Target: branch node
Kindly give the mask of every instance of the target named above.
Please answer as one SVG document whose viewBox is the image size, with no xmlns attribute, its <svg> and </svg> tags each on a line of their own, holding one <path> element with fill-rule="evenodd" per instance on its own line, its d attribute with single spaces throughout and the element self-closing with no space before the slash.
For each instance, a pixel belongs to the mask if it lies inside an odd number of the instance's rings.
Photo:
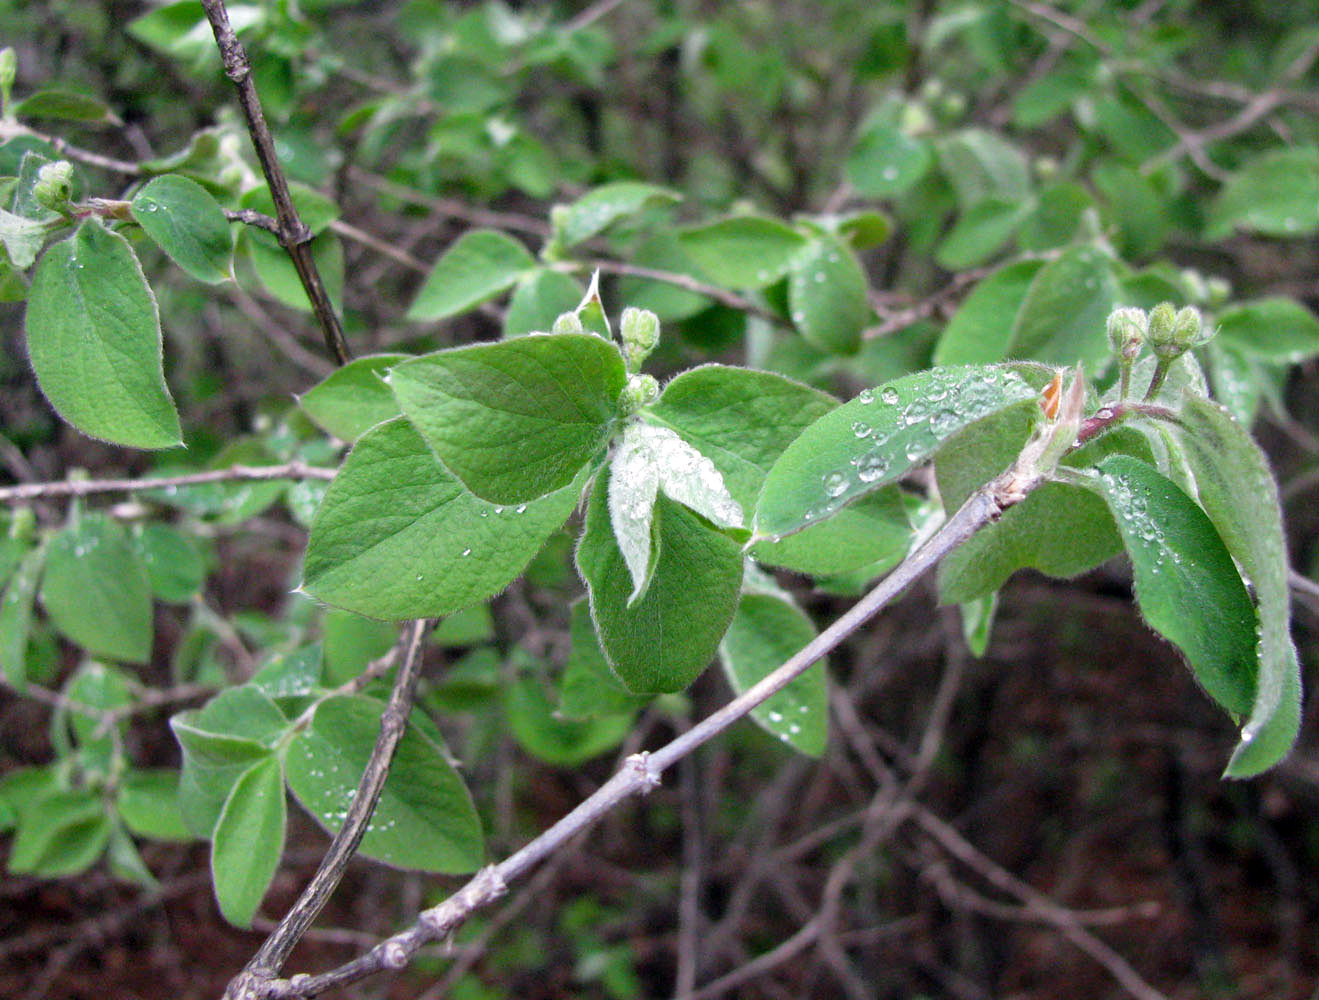
<svg viewBox="0 0 1319 1000">
<path fill-rule="evenodd" d="M 407 965 L 409 958 L 408 950 L 398 941 L 391 940 L 384 943 L 380 952 L 380 959 L 383 966 L 389 969 L 400 969 Z"/>
<path fill-rule="evenodd" d="M 662 784 L 661 771 L 652 765 L 649 751 L 642 751 L 628 757 L 624 764 L 639 778 L 640 784 L 638 792 L 643 795 L 647 794 Z"/>
</svg>

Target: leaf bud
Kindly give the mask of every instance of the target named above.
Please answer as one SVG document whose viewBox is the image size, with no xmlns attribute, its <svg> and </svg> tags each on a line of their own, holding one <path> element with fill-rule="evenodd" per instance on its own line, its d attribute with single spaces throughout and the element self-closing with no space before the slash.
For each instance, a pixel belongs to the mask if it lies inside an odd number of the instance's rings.
<svg viewBox="0 0 1319 1000">
<path fill-rule="evenodd" d="M 42 165 L 39 169 L 36 182 L 32 189 L 32 196 L 37 203 L 49 210 L 67 213 L 73 190 L 73 167 L 67 160 Z"/>
<path fill-rule="evenodd" d="M 1149 319 L 1143 309 L 1132 307 L 1116 308 L 1108 317 L 1107 326 L 1108 339 L 1113 353 L 1125 361 L 1131 361 L 1139 354 L 1146 337 Z"/>
<path fill-rule="evenodd" d="M 560 314 L 553 323 L 551 329 L 551 334 L 581 333 L 585 332 L 584 326 L 576 311 Z"/>
<path fill-rule="evenodd" d="M 620 323 L 620 335 L 622 340 L 624 356 L 629 370 L 634 372 L 640 369 L 641 365 L 658 344 L 660 331 L 659 319 L 655 313 L 649 310 L 627 307 L 623 311 Z"/>
<path fill-rule="evenodd" d="M 658 382 L 654 377 L 648 374 L 634 374 L 629 377 L 619 400 L 620 407 L 624 414 L 632 414 L 654 402 L 658 398 L 659 392 Z"/>
<path fill-rule="evenodd" d="M 7 105 L 10 91 L 16 78 L 17 68 L 17 60 L 15 50 L 11 47 L 0 48 L 0 92 L 3 96 Z"/>
<path fill-rule="evenodd" d="M 1212 276 L 1206 279 L 1207 303 L 1212 307 L 1220 307 L 1227 302 L 1231 295 L 1232 289 L 1231 284 L 1225 279 L 1220 276 Z"/>
</svg>

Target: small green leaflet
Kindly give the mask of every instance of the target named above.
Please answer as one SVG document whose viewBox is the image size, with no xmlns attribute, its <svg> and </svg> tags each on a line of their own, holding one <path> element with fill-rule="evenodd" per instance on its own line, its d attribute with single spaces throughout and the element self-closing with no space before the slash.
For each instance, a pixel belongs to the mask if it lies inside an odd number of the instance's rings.
<svg viewBox="0 0 1319 1000">
<path fill-rule="evenodd" d="M 527 504 L 493 505 L 472 495 L 441 465 L 408 421 L 399 418 L 373 428 L 362 436 L 332 483 L 312 525 L 304 567 L 304 589 L 321 601 L 368 617 L 395 620 L 446 615 L 499 592 L 520 573 L 550 535 L 562 525 L 578 501 L 581 483 L 574 483 Z"/>
<path fill-rule="evenodd" d="M 407 314 L 410 320 L 435 320 L 461 313 L 495 297 L 515 284 L 523 272 L 535 266 L 535 260 L 522 244 L 504 233 L 493 230 L 475 230 L 462 235 L 439 259 L 419 290 Z"/>
<path fill-rule="evenodd" d="M 566 720 L 558 717 L 539 680 L 532 676 L 523 676 L 504 691 L 504 706 L 512 736 L 527 752 L 544 761 L 562 767 L 575 767 L 617 746 L 632 728 L 633 711 L 576 720 Z"/>
<path fill-rule="evenodd" d="M 287 811 L 281 762 L 277 755 L 271 754 L 246 768 L 236 781 L 221 812 L 212 838 L 211 869 L 218 904 L 225 919 L 239 927 L 249 927 L 276 871 L 284 846 Z"/>
<path fill-rule="evenodd" d="M 837 513 L 850 502 L 896 480 L 934 455 L 944 441 L 965 427 L 1008 406 L 1036 397 L 1036 389 L 1012 368 L 993 366 L 961 366 L 935 369 L 901 377 L 872 390 L 864 390 L 857 398 L 830 412 L 808 427 L 779 457 L 767 475 L 756 510 L 753 529 L 758 538 L 784 537 Z"/>
<path fill-rule="evenodd" d="M 566 486 L 605 446 L 613 431 L 626 374 L 621 355 L 613 343 L 589 334 L 565 334 L 522 338 L 437 352 L 395 365 L 388 381 L 406 416 L 445 465 L 477 496 L 501 505 L 531 501 Z"/>
<path fill-rule="evenodd" d="M 1105 330 L 1107 318 L 1117 301 L 1118 293 L 1113 261 L 1095 248 L 1080 247 L 1066 250 L 1038 271 L 1032 281 L 1016 318 L 1010 352 L 1012 357 L 1062 365 L 1074 365 L 1080 360 L 1087 372 L 1101 373 L 1112 360 Z"/>
<path fill-rule="evenodd" d="M 1253 703 L 1256 683 L 1256 611 L 1227 550 L 1205 512 L 1180 489 L 1151 466 L 1130 456 L 1114 455 L 1100 463 L 1096 485 L 1109 506 L 1134 567 L 1137 599 L 1147 623 L 1183 651 L 1195 676 L 1212 698 L 1233 714 L 1246 714 Z"/>
<path fill-rule="evenodd" d="M 207 283 L 216 284 L 233 278 L 232 259 L 233 241 L 229 224 L 220 205 L 199 183 L 179 175 L 165 175 L 151 180 L 136 194 L 131 203 L 132 215 L 143 229 L 177 265 L 194 278 Z"/>
<path fill-rule="evenodd" d="M 46 558 L 46 546 L 40 545 L 26 553 L 6 587 L 3 601 L 0 605 L 0 668 L 7 683 L 17 690 L 22 691 L 26 683 L 26 653 L 37 586 Z"/>
<path fill-rule="evenodd" d="M 726 675 L 735 693 L 740 694 L 761 680 L 815 638 L 816 632 L 811 620 L 794 604 L 780 597 L 759 593 L 744 593 L 736 613 L 720 645 L 720 653 Z M 820 757 L 826 748 L 828 724 L 828 694 L 827 661 L 820 661 L 793 679 L 786 687 L 752 710 L 753 720 L 772 735 L 809 756 Z"/>
<path fill-rule="evenodd" d="M 941 335 L 934 354 L 934 360 L 938 365 L 998 362 L 1007 357 L 1015 322 L 1032 281 L 1043 265 L 1039 260 L 1024 260 L 1007 265 L 980 281 L 962 303 Z"/>
<path fill-rule="evenodd" d="M 1266 362 L 1291 364 L 1300 362 L 1319 353 L 1319 320 L 1306 308 L 1295 300 L 1280 298 L 1268 298 L 1238 304 L 1219 313 L 1216 318 L 1218 326 L 1216 343 L 1220 346 Z"/>
<path fill-rule="evenodd" d="M 9 872 L 47 878 L 71 875 L 86 870 L 103 852 L 110 836 L 111 823 L 101 796 L 89 789 L 57 790 L 36 800 L 21 811 L 17 830 L 10 849 L 7 864 Z"/>
<path fill-rule="evenodd" d="M 578 569 L 587 584 L 591 610 L 602 648 L 613 670 L 631 691 L 639 693 L 673 692 L 683 689 L 708 666 L 736 607 L 744 567 L 741 549 L 735 541 L 711 529 L 685 507 L 661 495 L 654 509 L 656 556 L 649 587 L 635 604 L 628 604 L 633 581 L 616 543 L 606 500 L 608 470 L 603 470 L 592 493 L 577 554 Z"/>
<path fill-rule="evenodd" d="M 36 266 L 26 316 L 28 353 L 43 393 L 64 419 L 87 435 L 134 448 L 166 448 L 182 443 L 178 417 L 163 376 L 161 331 L 155 301 L 128 241 L 96 222 L 84 222 L 73 236 L 50 247 Z"/>
<path fill-rule="evenodd" d="M 910 137 L 896 125 L 881 123 L 864 131 L 846 160 L 846 170 L 848 178 L 859 193 L 871 198 L 891 198 L 902 194 L 922 179 L 934 161 L 934 155 L 928 139 Z"/>
<path fill-rule="evenodd" d="M 539 268 L 524 273 L 517 283 L 506 310 L 503 334 L 505 339 L 537 332 L 548 332 L 559 315 L 575 310 L 586 292 L 573 276 L 548 268 Z"/>
<path fill-rule="evenodd" d="M 1223 239 L 1236 227 L 1272 236 L 1301 236 L 1319 230 L 1319 147 L 1300 146 L 1268 152 L 1252 159 L 1227 182 L 1213 207 L 1205 235 L 1211 239 Z"/>
<path fill-rule="evenodd" d="M 474 871 L 484 859 L 482 828 L 468 791 L 441 748 L 410 722 L 398 744 L 385 785 L 359 848 L 360 854 L 399 868 L 454 874 Z M 289 787 L 303 806 L 331 833 L 340 829 L 378 735 L 384 703 L 362 696 L 335 696 L 318 705 L 310 726 L 293 739 L 287 751 L 286 770 Z"/>
</svg>

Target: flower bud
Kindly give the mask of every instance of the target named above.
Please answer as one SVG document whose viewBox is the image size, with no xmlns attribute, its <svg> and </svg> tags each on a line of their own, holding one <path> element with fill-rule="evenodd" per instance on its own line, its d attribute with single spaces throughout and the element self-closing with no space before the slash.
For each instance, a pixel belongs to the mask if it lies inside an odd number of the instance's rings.
<svg viewBox="0 0 1319 1000">
<path fill-rule="evenodd" d="M 1221 307 L 1230 298 L 1232 290 L 1231 284 L 1225 279 L 1219 276 L 1212 276 L 1206 279 L 1207 303 L 1212 307 Z"/>
<path fill-rule="evenodd" d="M 1114 354 L 1125 361 L 1131 361 L 1139 354 L 1146 337 L 1149 319 L 1143 309 L 1132 307 L 1124 307 L 1115 310 L 1108 316 L 1107 331 L 1110 346 Z"/>
<path fill-rule="evenodd" d="M 659 342 L 660 325 L 657 315 L 649 310 L 626 307 L 623 312 L 620 323 L 620 335 L 622 340 L 624 356 L 629 370 L 635 373 Z"/>
<path fill-rule="evenodd" d="M 39 168 L 36 182 L 33 186 L 32 193 L 34 200 L 44 208 L 63 213 L 67 212 L 73 189 L 73 166 L 67 161 L 59 161 L 43 165 Z"/>
<path fill-rule="evenodd" d="M 619 404 L 624 414 L 632 414 L 653 402 L 658 398 L 659 392 L 658 382 L 654 377 L 648 374 L 634 374 L 629 377 L 620 397 Z"/>
<path fill-rule="evenodd" d="M 1161 359 L 1172 360 L 1200 342 L 1202 320 L 1199 312 L 1195 307 L 1187 306 L 1178 311 L 1168 302 L 1158 304 L 1151 312 L 1149 320 L 1149 339 L 1155 354 Z"/>
</svg>

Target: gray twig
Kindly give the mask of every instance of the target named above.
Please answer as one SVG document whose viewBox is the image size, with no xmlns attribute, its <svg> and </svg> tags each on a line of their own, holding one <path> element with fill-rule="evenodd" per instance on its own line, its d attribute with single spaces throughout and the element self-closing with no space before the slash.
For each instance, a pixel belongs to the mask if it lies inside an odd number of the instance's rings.
<svg viewBox="0 0 1319 1000">
<path fill-rule="evenodd" d="M 309 465 L 299 460 L 279 465 L 261 466 L 235 465 L 227 468 L 163 477 L 149 477 L 134 479 L 74 480 L 22 484 L 0 488 L 0 503 L 57 497 L 79 497 L 108 492 L 134 492 L 147 490 L 166 489 L 221 482 L 262 481 L 285 479 L 310 479 L 331 480 L 337 473 L 338 469 Z"/>
</svg>

